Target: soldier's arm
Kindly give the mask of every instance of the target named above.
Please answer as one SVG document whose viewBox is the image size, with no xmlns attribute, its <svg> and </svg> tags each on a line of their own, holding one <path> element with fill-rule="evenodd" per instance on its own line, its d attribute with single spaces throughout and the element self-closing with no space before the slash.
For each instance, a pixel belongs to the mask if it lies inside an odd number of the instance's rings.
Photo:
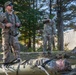
<svg viewBox="0 0 76 75">
<path fill-rule="evenodd" d="M 0 28 L 5 29 L 5 27 L 6 27 L 4 23 L 0 22 Z"/>
<path fill-rule="evenodd" d="M 5 18 L 5 13 L 1 13 L 3 14 L 0 14 L 0 28 L 4 29 L 5 27 L 5 23 L 2 21 L 4 21 L 6 17 Z"/>
<path fill-rule="evenodd" d="M 21 27 L 21 23 L 17 15 L 16 16 L 16 26 L 18 24 L 19 27 Z"/>
<path fill-rule="evenodd" d="M 55 21 L 52 20 L 52 22 L 53 34 L 56 35 L 56 26 Z"/>
</svg>

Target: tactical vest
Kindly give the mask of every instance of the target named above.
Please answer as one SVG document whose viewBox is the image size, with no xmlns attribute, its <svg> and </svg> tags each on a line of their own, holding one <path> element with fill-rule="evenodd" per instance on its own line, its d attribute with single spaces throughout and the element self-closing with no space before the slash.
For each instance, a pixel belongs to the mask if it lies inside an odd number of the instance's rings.
<svg viewBox="0 0 76 75">
<path fill-rule="evenodd" d="M 18 28 L 15 24 L 14 28 L 12 27 L 9 28 L 9 34 L 15 37 L 16 36 L 19 34 Z M 9 17 L 9 14 L 6 12 L 5 11 L 6 18 L 5 23 L 7 23 L 8 22 L 14 24 L 10 21 Z M 15 21 L 14 19 L 16 25 L 16 17 L 14 13 L 14 17 Z M 7 27 L 6 26 L 6 28 L 7 28 Z"/>
</svg>

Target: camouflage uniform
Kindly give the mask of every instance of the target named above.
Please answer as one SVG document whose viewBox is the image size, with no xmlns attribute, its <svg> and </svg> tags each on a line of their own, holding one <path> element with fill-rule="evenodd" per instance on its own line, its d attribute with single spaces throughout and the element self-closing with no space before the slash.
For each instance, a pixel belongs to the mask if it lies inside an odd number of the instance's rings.
<svg viewBox="0 0 76 75">
<path fill-rule="evenodd" d="M 3 24 L 0 20 L 0 28 L 2 28 L 2 43 L 3 57 L 3 62 L 6 63 L 10 61 L 10 57 L 9 59 L 11 48 L 12 50 L 12 51 L 14 54 L 15 58 L 20 58 L 20 51 L 19 53 L 20 49 L 19 42 L 18 43 L 17 29 L 18 29 L 15 25 L 16 23 L 20 23 L 19 19 L 18 19 L 17 15 L 13 14 L 15 13 L 9 14 L 8 13 L 9 12 L 7 12 L 3 13 L 3 18 L 5 19 L 6 18 L 8 22 L 12 23 L 12 27 L 11 28 L 7 28 L 6 26 L 6 22 L 3 22 Z M 8 14 L 9 22 L 6 15 L 6 13 Z M 4 17 L 4 15 L 5 15 L 5 16 Z"/>
<path fill-rule="evenodd" d="M 43 52 L 46 53 L 48 47 L 48 52 L 52 53 L 51 52 L 52 47 L 51 49 L 52 41 L 53 34 L 57 34 L 56 33 L 55 29 L 56 30 L 55 28 L 54 21 L 48 18 L 45 18 L 43 21 L 44 25 L 43 38 Z"/>
</svg>

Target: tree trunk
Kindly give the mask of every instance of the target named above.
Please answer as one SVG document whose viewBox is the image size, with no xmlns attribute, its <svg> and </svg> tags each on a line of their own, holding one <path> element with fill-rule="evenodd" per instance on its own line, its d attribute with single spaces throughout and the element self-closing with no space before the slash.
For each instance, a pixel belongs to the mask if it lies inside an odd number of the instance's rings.
<svg viewBox="0 0 76 75">
<path fill-rule="evenodd" d="M 58 9 L 57 14 L 57 19 L 58 17 L 57 22 L 58 35 L 58 50 L 63 50 L 61 51 L 65 50 L 63 48 L 63 26 L 62 13 L 62 0 L 57 0 Z"/>
<path fill-rule="evenodd" d="M 29 34 L 28 33 L 29 37 L 28 48 L 31 48 L 31 34 L 30 36 L 31 32 L 30 31 L 31 31 L 30 27 L 31 29 L 30 25 L 31 27 L 30 21 L 31 21 L 29 17 Z M 31 7 L 30 4 L 30 0 L 29 1 L 29 8 Z M 30 17 L 30 9 L 29 10 L 29 15 Z"/>
<path fill-rule="evenodd" d="M 34 24 L 33 29 L 33 50 L 35 53 L 35 34 L 36 30 L 35 28 L 36 24 L 35 26 L 35 20 L 34 22 L 35 18 L 34 17 L 35 17 L 34 15 L 33 19 L 33 26 Z M 33 10 L 35 5 L 34 4 L 35 4 L 35 0 L 33 0 L 33 1 Z M 35 14 L 34 10 L 33 13 L 34 14 Z"/>
<path fill-rule="evenodd" d="M 53 36 L 52 41 L 53 51 L 55 48 L 55 43 L 54 38 Z M 50 6 L 49 4 L 50 10 L 50 15 L 51 17 L 51 13 L 52 9 L 51 11 L 52 4 L 52 0 L 50 0 Z"/>
<path fill-rule="evenodd" d="M 50 0 L 50 6 L 49 4 L 50 8 L 50 16 L 51 14 L 51 5 L 52 7 L 51 2 L 53 1 Z"/>
<path fill-rule="evenodd" d="M 31 48 L 31 40 L 29 36 L 28 47 L 29 48 Z"/>
</svg>

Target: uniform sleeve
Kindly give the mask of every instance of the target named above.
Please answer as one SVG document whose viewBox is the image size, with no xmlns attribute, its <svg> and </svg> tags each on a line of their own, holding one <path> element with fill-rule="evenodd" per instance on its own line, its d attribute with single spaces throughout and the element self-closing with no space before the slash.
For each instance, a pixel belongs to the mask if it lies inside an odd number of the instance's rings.
<svg viewBox="0 0 76 75">
<path fill-rule="evenodd" d="M 52 26 L 53 30 L 53 34 L 56 35 L 56 26 L 55 21 L 52 20 L 52 24 L 54 24 Z"/>
<path fill-rule="evenodd" d="M 3 14 L 0 14 L 0 28 L 4 29 L 6 27 L 5 23 L 2 22 L 6 19 L 5 13 L 1 13 Z"/>
<path fill-rule="evenodd" d="M 19 23 L 21 27 L 21 23 L 17 15 L 16 16 L 16 23 Z"/>
<path fill-rule="evenodd" d="M 6 25 L 5 27 L 5 24 L 0 22 L 0 28 L 5 29 Z"/>
</svg>

